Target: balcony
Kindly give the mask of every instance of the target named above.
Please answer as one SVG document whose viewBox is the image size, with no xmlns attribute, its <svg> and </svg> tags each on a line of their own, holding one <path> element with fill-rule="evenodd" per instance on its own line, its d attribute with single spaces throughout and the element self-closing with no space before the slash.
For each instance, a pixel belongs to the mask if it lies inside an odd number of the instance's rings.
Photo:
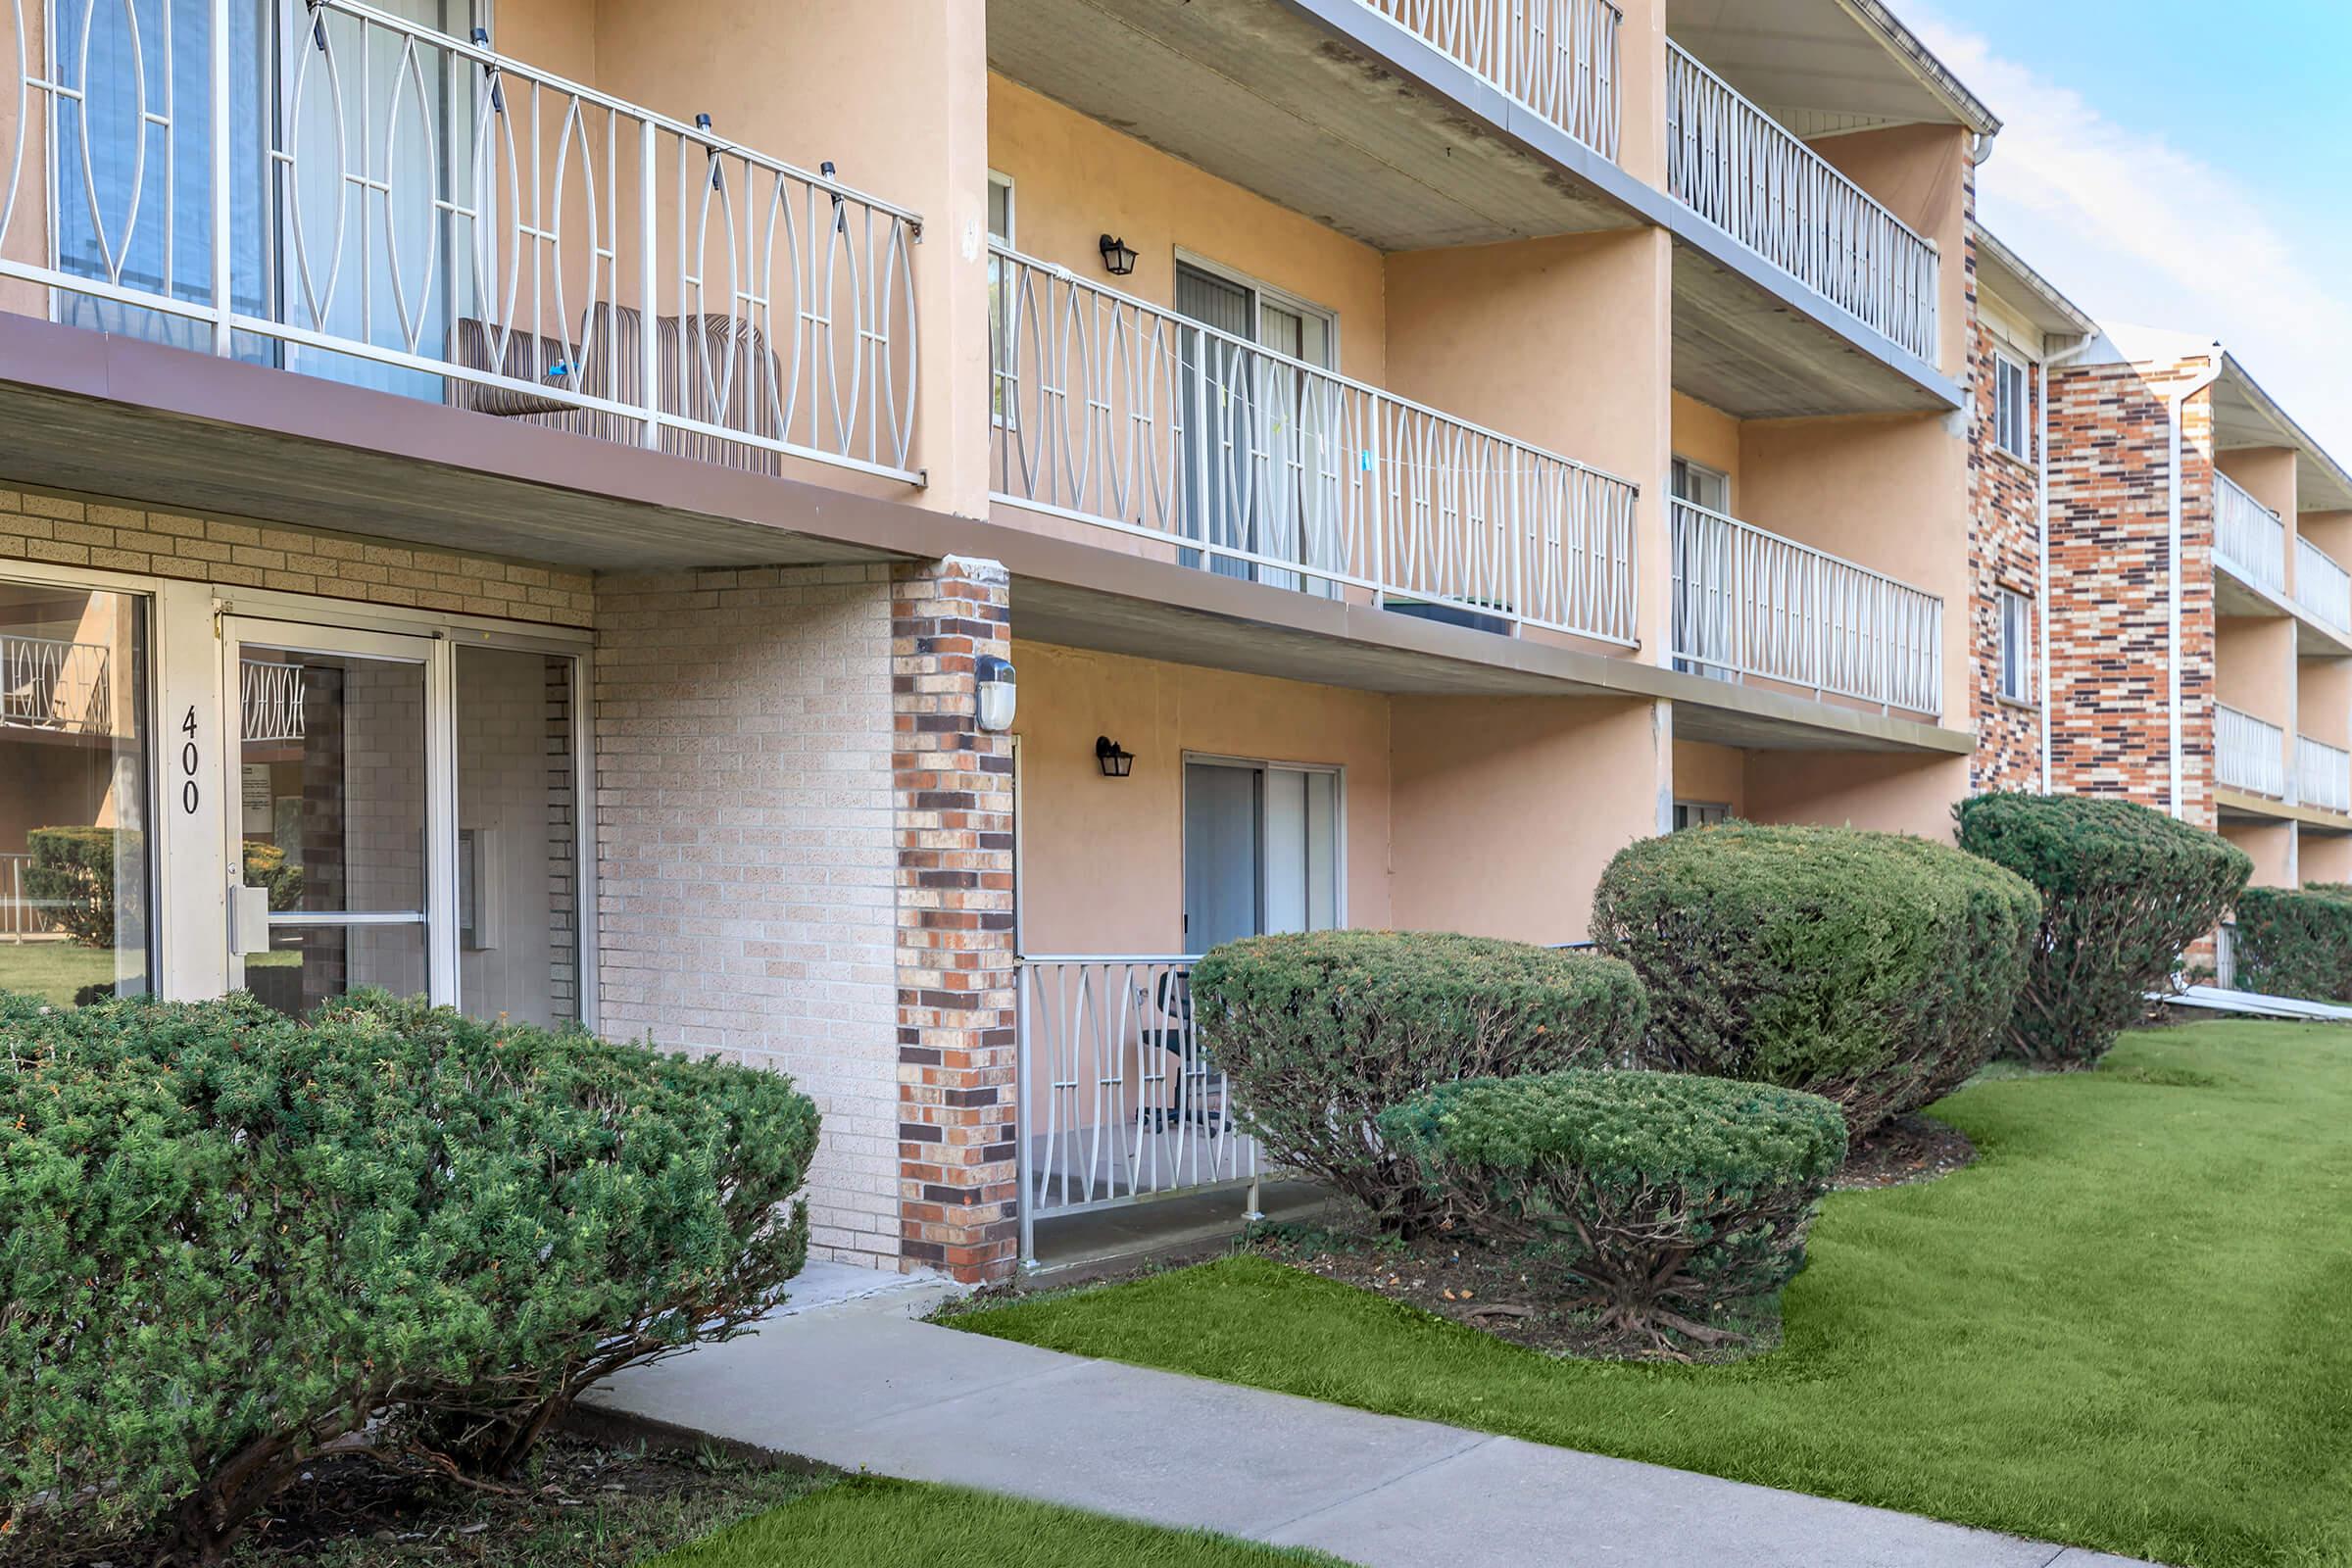
<svg viewBox="0 0 2352 1568">
<path fill-rule="evenodd" d="M 2282 519 L 2229 477 L 2217 474 L 2215 554 L 2218 565 L 2244 583 L 2275 597 L 2283 595 L 2285 588 L 2286 533 Z"/>
<path fill-rule="evenodd" d="M 1668 192 L 1757 255 L 1931 366 L 1937 359 L 1937 249 L 1693 56 L 1670 39 L 1667 44 L 1666 165 Z"/>
<path fill-rule="evenodd" d="M 25 71 L 14 118 L 0 117 L 0 164 L 17 172 L 0 207 L 0 275 L 48 288 L 58 319 L 762 472 L 805 459 L 910 484 L 921 482 L 913 441 L 915 213 L 490 50 L 350 0 L 272 0 L 261 33 L 301 41 L 246 59 L 220 58 L 167 0 L 97 10 L 8 0 L 16 58 L 52 61 L 47 74 Z M 222 6 L 209 36 L 230 35 Z"/>
<path fill-rule="evenodd" d="M 1219 574 L 1513 633 L 1535 628 L 1630 648 L 1636 639 L 1635 485 L 1607 473 L 1194 321 L 1005 249 L 991 251 L 992 493 L 997 500 L 1135 538 L 1147 553 Z"/>
<path fill-rule="evenodd" d="M 2296 797 L 2299 805 L 2327 811 L 2352 814 L 2352 753 L 2306 736 L 2296 736 Z"/>
<path fill-rule="evenodd" d="M 113 736 L 117 728 L 110 671 L 111 649 L 101 644 L 8 634 L 0 636 L 0 729 L 33 730 L 63 735 Z"/>
<path fill-rule="evenodd" d="M 2352 638 L 2352 574 L 2315 544 L 2298 534 L 2296 541 L 2296 570 L 2294 600 L 2306 612 L 2334 630 Z"/>
<path fill-rule="evenodd" d="M 1942 702 L 1941 599 L 1869 569 L 1696 505 L 1677 501 L 1672 505 L 1670 545 L 1674 565 L 1672 650 L 1677 666 L 1719 679 L 1767 682 L 1923 715 L 1938 715 Z"/>
<path fill-rule="evenodd" d="M 2221 786 L 2284 801 L 2287 792 L 2284 730 L 2230 707 L 2217 703 L 2215 710 L 2216 779 Z"/>
<path fill-rule="evenodd" d="M 1605 158 L 1616 159 L 1619 148 L 1619 39 L 1624 14 L 1608 0 L 1361 0 L 1365 5 L 1454 60 L 1487 84 Z"/>
</svg>

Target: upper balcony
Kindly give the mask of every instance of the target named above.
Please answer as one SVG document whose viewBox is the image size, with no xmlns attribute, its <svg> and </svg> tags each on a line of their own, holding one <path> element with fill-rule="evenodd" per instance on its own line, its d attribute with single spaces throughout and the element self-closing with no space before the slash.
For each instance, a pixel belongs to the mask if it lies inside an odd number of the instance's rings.
<svg viewBox="0 0 2352 1568">
<path fill-rule="evenodd" d="M 2288 529 L 2285 518 L 2226 473 L 2216 472 L 2214 494 L 2214 561 L 2219 573 L 2216 604 L 2223 614 L 2295 618 L 2296 644 L 2306 654 L 2340 658 L 2352 652 L 2352 574 L 2314 541 Z"/>
<path fill-rule="evenodd" d="M 1226 576 L 1518 635 L 1530 629 L 1627 648 L 1636 641 L 1635 485 L 1608 473 L 1074 275 L 1067 269 L 992 246 L 991 352 L 992 491 L 998 501 L 1125 535 L 1139 553 Z"/>
<path fill-rule="evenodd" d="M 917 214 L 717 135 L 492 50 L 354 0 L 270 0 L 259 45 L 243 27 L 192 28 L 186 0 L 138 0 L 99 10 L 0 0 L 0 47 L 26 64 L 0 129 L 0 308 L 770 474 L 808 463 L 859 472 L 900 491 L 923 480 L 915 433 Z"/>
</svg>

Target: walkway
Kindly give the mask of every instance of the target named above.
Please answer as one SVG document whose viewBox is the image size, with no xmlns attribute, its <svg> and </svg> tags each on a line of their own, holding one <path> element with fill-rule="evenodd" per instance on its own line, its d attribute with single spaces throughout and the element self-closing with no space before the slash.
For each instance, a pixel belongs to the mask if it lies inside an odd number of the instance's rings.
<svg viewBox="0 0 2352 1568">
<path fill-rule="evenodd" d="M 1318 1548 L 1370 1568 L 2126 1568 L 2126 1561 L 1899 1514 L 1202 1380 L 1066 1355 L 920 1323 L 947 1289 L 936 1282 L 897 1282 L 874 1294 L 875 1274 L 820 1263 L 801 1279 L 795 1314 L 752 1336 L 627 1374 L 595 1394 L 589 1402 L 848 1468 L 1007 1493 L 1162 1523 Z"/>
</svg>

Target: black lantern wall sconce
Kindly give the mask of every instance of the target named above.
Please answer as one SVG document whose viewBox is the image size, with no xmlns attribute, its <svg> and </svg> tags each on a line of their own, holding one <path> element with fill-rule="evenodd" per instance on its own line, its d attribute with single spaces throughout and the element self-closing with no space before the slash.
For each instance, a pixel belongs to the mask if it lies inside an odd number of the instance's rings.
<svg viewBox="0 0 2352 1568">
<path fill-rule="evenodd" d="M 1100 236 L 1099 246 L 1105 268 L 1112 276 L 1125 276 L 1133 273 L 1139 254 L 1120 238 L 1104 233 Z"/>
<path fill-rule="evenodd" d="M 1099 736 L 1095 748 L 1095 755 L 1103 776 L 1109 778 L 1124 778 L 1130 775 L 1135 757 L 1106 736 Z"/>
</svg>

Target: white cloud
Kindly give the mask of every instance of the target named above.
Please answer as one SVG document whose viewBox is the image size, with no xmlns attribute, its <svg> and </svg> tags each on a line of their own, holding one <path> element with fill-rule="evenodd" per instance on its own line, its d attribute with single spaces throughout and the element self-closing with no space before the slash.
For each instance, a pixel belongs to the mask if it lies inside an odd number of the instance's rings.
<svg viewBox="0 0 2352 1568">
<path fill-rule="evenodd" d="M 2122 126 L 2075 91 L 1998 54 L 1983 36 L 1928 19 L 1916 23 L 1923 40 L 2006 122 L 1979 178 L 1980 218 L 2057 286 L 2102 321 L 2135 321 L 2220 339 L 2306 428 L 2347 462 L 2352 462 L 2352 383 L 2338 373 L 2342 351 L 2352 344 L 2352 304 L 2324 277 L 2320 257 L 2304 253 L 2250 188 L 2164 137 Z M 2193 140 L 2196 109 L 2183 105 L 2180 136 Z"/>
</svg>

